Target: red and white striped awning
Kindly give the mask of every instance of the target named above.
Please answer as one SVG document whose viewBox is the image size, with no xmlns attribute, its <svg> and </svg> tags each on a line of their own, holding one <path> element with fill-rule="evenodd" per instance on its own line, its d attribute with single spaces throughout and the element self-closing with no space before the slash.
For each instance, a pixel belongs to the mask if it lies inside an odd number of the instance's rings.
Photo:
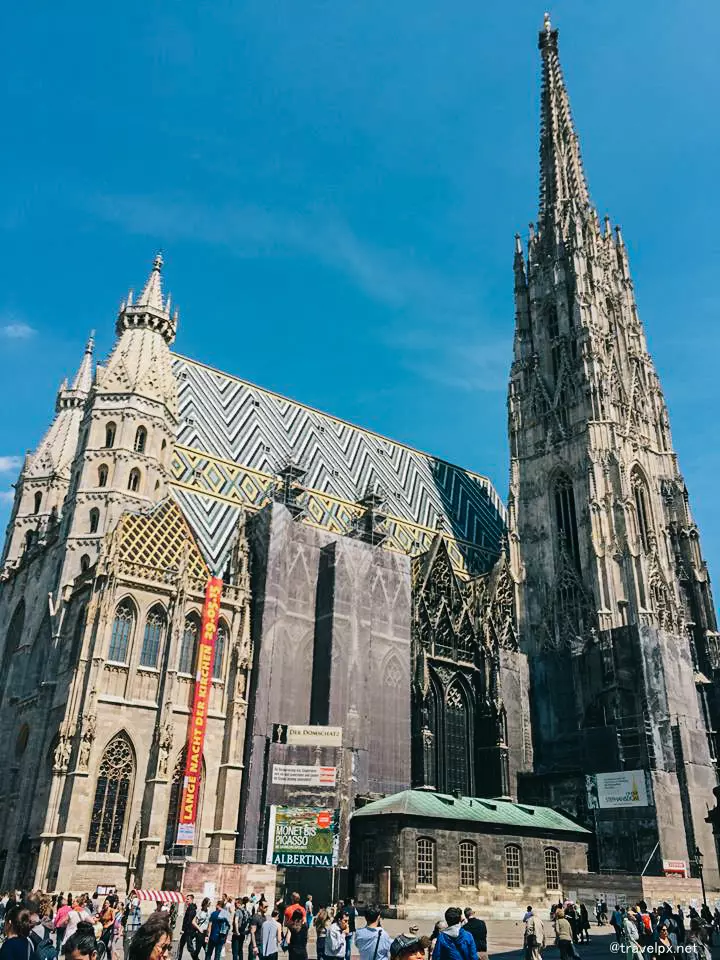
<svg viewBox="0 0 720 960">
<path fill-rule="evenodd" d="M 167 903 L 185 903 L 185 897 L 181 892 L 149 889 L 137 889 L 133 892 L 139 900 L 152 901 L 157 901 Z"/>
</svg>

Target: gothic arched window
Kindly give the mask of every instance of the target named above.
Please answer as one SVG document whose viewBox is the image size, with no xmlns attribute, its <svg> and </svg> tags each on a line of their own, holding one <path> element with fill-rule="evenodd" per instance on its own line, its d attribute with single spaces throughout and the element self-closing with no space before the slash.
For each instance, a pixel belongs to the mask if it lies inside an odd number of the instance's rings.
<svg viewBox="0 0 720 960">
<path fill-rule="evenodd" d="M 80 559 L 80 567 L 81 573 L 86 572 L 90 568 L 91 564 L 89 555 L 83 554 Z"/>
<path fill-rule="evenodd" d="M 165 855 L 191 856 L 194 848 L 186 846 L 177 847 L 176 842 L 182 796 L 187 754 L 187 750 L 185 746 L 178 757 L 174 770 L 170 791 L 170 797 L 166 822 L 164 849 Z M 200 815 L 202 806 L 203 790 L 205 778 L 204 760 L 201 767 L 197 813 L 196 829 L 201 819 Z"/>
<path fill-rule="evenodd" d="M 88 852 L 113 853 L 120 853 L 131 793 L 131 788 L 134 775 L 134 760 L 132 748 L 125 734 L 120 733 L 111 740 L 105 751 L 100 764 L 91 817 L 88 844 Z"/>
<path fill-rule="evenodd" d="M 140 658 L 140 666 L 156 668 L 158 662 L 159 652 L 166 621 L 165 612 L 159 605 L 152 608 L 148 614 L 146 620 Z"/>
<path fill-rule="evenodd" d="M 147 437 L 147 429 L 143 426 L 139 426 L 136 431 L 134 445 L 134 451 L 141 453 L 145 452 Z"/>
<path fill-rule="evenodd" d="M 138 492 L 140 487 L 141 479 L 141 474 L 139 468 L 133 468 L 130 472 L 128 482 L 128 490 L 132 492 Z"/>
<path fill-rule="evenodd" d="M 416 863 L 417 885 L 435 885 L 435 844 L 433 840 L 425 838 L 421 838 L 416 841 Z"/>
<path fill-rule="evenodd" d="M 191 614 L 186 618 L 182 636 L 178 669 L 178 673 L 190 674 L 193 672 L 196 660 L 196 647 L 200 624 L 197 616 Z"/>
<path fill-rule="evenodd" d="M 108 466 L 105 464 L 101 464 L 98 468 L 98 487 L 104 487 L 107 485 L 108 477 Z"/>
<path fill-rule="evenodd" d="M 456 682 L 448 690 L 445 700 L 445 752 L 446 788 L 448 792 L 458 791 L 466 796 L 471 794 L 470 767 L 470 745 L 469 712 L 467 698 L 461 684 Z"/>
<path fill-rule="evenodd" d="M 439 790 L 441 786 L 438 780 L 438 772 L 437 759 L 440 749 L 438 742 L 439 730 L 439 719 L 441 712 L 439 707 L 440 699 L 436 685 L 431 680 L 430 689 L 426 701 L 426 728 L 423 739 L 423 749 L 425 776 L 425 784 Z"/>
<path fill-rule="evenodd" d="M 459 845 L 459 864 L 460 886 L 477 886 L 477 848 L 474 842 L 470 841 L 461 841 Z"/>
<path fill-rule="evenodd" d="M 38 514 L 40 511 L 42 500 L 42 493 L 39 491 L 35 493 L 34 500 L 34 513 Z"/>
<path fill-rule="evenodd" d="M 580 559 L 575 501 L 572 480 L 566 475 L 561 475 L 556 480 L 554 486 L 554 499 L 556 530 L 560 546 L 565 550 L 575 566 L 579 569 Z"/>
<path fill-rule="evenodd" d="M 640 470 L 636 466 L 631 473 L 631 482 L 637 519 L 638 533 L 643 552 L 650 553 L 650 536 L 652 529 L 652 519 L 647 484 Z"/>
<path fill-rule="evenodd" d="M 522 884 L 522 857 L 521 848 L 516 845 L 512 844 L 506 846 L 504 852 L 506 881 L 506 885 L 510 888 L 519 888 Z"/>
<path fill-rule="evenodd" d="M 126 600 L 117 607 L 114 618 L 108 656 L 109 660 L 119 663 L 127 663 L 129 645 L 135 618 L 134 609 L 130 601 Z"/>
<path fill-rule="evenodd" d="M 221 620 L 218 626 L 215 647 L 212 676 L 214 680 L 223 680 L 223 670 L 225 650 L 227 635 L 227 628 Z"/>
<path fill-rule="evenodd" d="M 100 516 L 100 511 L 96 508 L 92 508 L 89 513 L 89 533 L 95 533 L 98 531 Z"/>
<path fill-rule="evenodd" d="M 560 889 L 560 859 L 558 851 L 553 848 L 546 848 L 544 852 L 546 887 L 549 890 L 556 890 Z"/>
<path fill-rule="evenodd" d="M 12 616 L 6 635 L 2 663 L 0 667 L 0 698 L 4 692 L 9 677 L 13 657 L 21 643 L 23 637 L 25 613 L 25 601 L 20 600 Z"/>
<path fill-rule="evenodd" d="M 105 434 L 105 448 L 112 448 L 114 445 L 116 434 L 116 425 L 114 422 L 110 422 L 106 425 Z"/>
</svg>

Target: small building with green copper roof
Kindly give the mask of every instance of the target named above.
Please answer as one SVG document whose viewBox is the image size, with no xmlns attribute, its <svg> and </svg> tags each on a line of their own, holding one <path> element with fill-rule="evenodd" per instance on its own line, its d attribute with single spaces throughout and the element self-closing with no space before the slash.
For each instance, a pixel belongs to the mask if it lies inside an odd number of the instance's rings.
<svg viewBox="0 0 720 960">
<path fill-rule="evenodd" d="M 527 903 L 548 907 L 562 896 L 564 876 L 587 872 L 587 852 L 592 833 L 565 815 L 552 808 L 499 799 L 453 796 L 415 788 L 369 802 L 353 812 L 351 823 L 351 876 L 356 899 L 361 902 L 380 902 L 400 917 L 441 917 L 448 905 L 471 906 L 486 917 L 521 916 Z"/>
</svg>

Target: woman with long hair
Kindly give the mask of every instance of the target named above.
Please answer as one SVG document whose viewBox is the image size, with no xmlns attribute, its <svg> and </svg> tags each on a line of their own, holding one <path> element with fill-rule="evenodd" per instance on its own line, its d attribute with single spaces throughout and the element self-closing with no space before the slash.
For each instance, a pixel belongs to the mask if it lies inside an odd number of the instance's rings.
<svg viewBox="0 0 720 960">
<path fill-rule="evenodd" d="M 30 911 L 21 905 L 16 905 L 6 912 L 4 927 L 5 940 L 0 948 L 0 960 L 32 960 L 34 949 L 29 939 L 32 923 Z"/>
<path fill-rule="evenodd" d="M 200 950 L 204 947 L 206 954 L 206 958 L 208 953 L 207 940 L 210 916 L 210 907 L 211 903 L 210 898 L 205 897 L 203 900 L 195 918 L 194 924 L 197 931 L 195 942 L 194 957 L 199 957 Z"/>
<path fill-rule="evenodd" d="M 327 934 L 327 929 L 330 922 L 327 910 L 322 907 L 315 916 L 313 923 L 315 930 L 317 939 L 316 946 L 316 950 L 317 960 L 324 960 L 325 954 L 325 946 Z"/>
<path fill-rule="evenodd" d="M 110 897 L 106 897 L 101 908 L 98 915 L 98 919 L 102 927 L 100 938 L 104 944 L 108 955 L 111 954 L 115 928 L 115 910 Z"/>
</svg>

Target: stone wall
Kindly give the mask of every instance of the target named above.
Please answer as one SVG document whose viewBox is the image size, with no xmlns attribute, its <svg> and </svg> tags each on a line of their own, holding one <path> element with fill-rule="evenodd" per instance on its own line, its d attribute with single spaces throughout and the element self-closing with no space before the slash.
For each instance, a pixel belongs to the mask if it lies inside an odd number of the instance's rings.
<svg viewBox="0 0 720 960">
<path fill-rule="evenodd" d="M 357 897 L 367 900 L 384 900 L 385 867 L 391 867 L 392 905 L 401 917 L 438 918 L 449 905 L 479 905 L 484 917 L 517 917 L 518 911 L 531 902 L 537 906 L 548 905 L 557 900 L 560 890 L 550 891 L 546 888 L 545 849 L 552 848 L 559 852 L 562 887 L 567 873 L 577 874 L 587 870 L 587 841 L 557 836 L 531 836 L 508 832 L 483 833 L 477 824 L 439 825 L 432 822 L 410 826 L 398 817 L 373 817 L 355 821 L 353 825 L 353 856 L 351 871 Z M 417 841 L 423 837 L 435 842 L 435 883 L 430 886 L 417 884 Z M 477 860 L 477 884 L 461 887 L 459 848 L 461 841 L 470 841 L 475 844 Z M 521 886 L 516 888 L 508 888 L 505 867 L 505 849 L 510 844 L 521 849 Z M 376 884 L 362 884 L 362 852 L 364 840 L 371 840 L 374 852 Z"/>
</svg>

